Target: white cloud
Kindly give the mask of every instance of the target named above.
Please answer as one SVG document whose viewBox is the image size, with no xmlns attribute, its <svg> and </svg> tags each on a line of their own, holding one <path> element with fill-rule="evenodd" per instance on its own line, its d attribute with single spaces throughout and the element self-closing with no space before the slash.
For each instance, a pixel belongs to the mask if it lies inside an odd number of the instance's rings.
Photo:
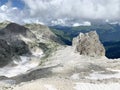
<svg viewBox="0 0 120 90">
<path fill-rule="evenodd" d="M 73 25 L 74 27 L 81 26 L 91 26 L 91 22 L 87 21 L 80 23 L 74 23 Z"/>
<path fill-rule="evenodd" d="M 2 5 L 0 8 L 1 11 L 5 11 L 9 8 L 5 5 Z"/>
<path fill-rule="evenodd" d="M 62 18 L 62 19 L 66 18 L 71 19 L 75 19 L 79 21 L 86 19 L 93 20 L 99 19 L 104 20 L 108 19 L 111 20 L 115 20 L 120 19 L 120 0 L 23 0 L 29 8 L 31 16 L 34 17 L 40 17 L 41 20 L 44 21 L 42 20 L 50 21 L 56 19 Z"/>
<path fill-rule="evenodd" d="M 23 19 L 25 14 L 24 15 L 23 11 L 19 10 L 17 7 L 13 7 L 7 4 L 0 6 L 0 22 L 6 21 L 4 20 L 15 22 L 20 23 L 24 22 L 21 20 Z"/>
<path fill-rule="evenodd" d="M 52 25 L 66 25 L 65 19 L 56 19 L 58 20 L 53 20 L 51 21 Z"/>
<path fill-rule="evenodd" d="M 30 24 L 30 23 L 34 23 L 38 24 L 45 25 L 44 23 L 37 19 L 33 18 L 27 18 L 23 20 L 23 23 Z"/>
<path fill-rule="evenodd" d="M 83 21 L 101 20 L 105 20 L 104 21 L 108 19 L 110 21 L 120 21 L 120 0 L 23 0 L 21 1 L 25 2 L 25 8 L 22 10 L 20 10 L 16 7 L 12 7 L 10 2 L 9 2 L 4 5 L 0 6 L 0 20 L 5 20 L 5 19 L 14 21 L 20 23 L 26 22 L 28 23 L 32 23 L 37 21 L 37 23 L 40 22 L 42 22 L 46 24 L 60 24 L 65 25 L 63 24 L 72 25 L 77 22 L 77 23 L 81 24 L 87 24 Z"/>
<path fill-rule="evenodd" d="M 78 23 L 74 23 L 73 26 L 74 27 L 80 26 L 80 24 Z"/>
</svg>

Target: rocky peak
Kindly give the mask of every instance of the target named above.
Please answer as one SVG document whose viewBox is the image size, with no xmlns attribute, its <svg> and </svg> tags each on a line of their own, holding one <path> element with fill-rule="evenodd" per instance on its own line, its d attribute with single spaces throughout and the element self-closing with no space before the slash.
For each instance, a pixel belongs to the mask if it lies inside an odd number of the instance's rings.
<svg viewBox="0 0 120 90">
<path fill-rule="evenodd" d="M 28 30 L 31 30 L 33 33 L 43 35 L 47 37 L 51 36 L 49 35 L 53 35 L 53 34 L 48 27 L 40 24 L 28 24 L 24 26 L 30 29 Z"/>
<path fill-rule="evenodd" d="M 0 22 L 0 29 L 4 28 L 5 27 L 12 22 L 6 21 L 3 22 Z"/>
<path fill-rule="evenodd" d="M 10 40 L 14 41 L 17 40 L 21 40 L 21 37 L 32 39 L 35 39 L 36 38 L 34 34 L 27 28 L 21 25 L 14 23 L 9 23 L 9 24 L 0 30 L 0 37 L 1 39 L 5 39 L 7 41 L 12 41 Z"/>
<path fill-rule="evenodd" d="M 26 27 L 19 25 L 15 23 L 11 23 L 7 25 L 5 29 L 7 29 L 7 32 L 9 29 L 9 32 L 20 33 L 25 33 L 27 29 Z"/>
<path fill-rule="evenodd" d="M 38 40 L 43 41 L 41 40 L 46 41 L 47 41 L 47 42 L 52 40 L 52 41 L 62 44 L 64 43 L 59 39 L 61 38 L 59 38 L 51 31 L 49 27 L 44 25 L 38 24 L 26 24 L 25 27 L 29 28 L 29 29 L 33 34 L 34 32 L 34 34 L 37 38 Z"/>
<path fill-rule="evenodd" d="M 99 39 L 99 37 L 97 33 L 95 32 L 97 31 L 92 31 L 87 33 L 83 34 L 85 33 L 80 33 L 79 36 L 78 36 L 74 38 L 73 39 L 73 47 L 76 49 L 74 50 L 78 52 L 82 55 L 85 55 L 94 57 L 99 56 L 105 56 L 105 50 Z"/>
</svg>

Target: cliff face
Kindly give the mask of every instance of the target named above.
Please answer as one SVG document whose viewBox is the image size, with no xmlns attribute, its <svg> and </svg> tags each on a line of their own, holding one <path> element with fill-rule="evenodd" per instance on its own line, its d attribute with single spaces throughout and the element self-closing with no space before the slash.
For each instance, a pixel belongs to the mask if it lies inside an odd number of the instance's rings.
<svg viewBox="0 0 120 90">
<path fill-rule="evenodd" d="M 78 52 L 82 55 L 93 56 L 91 57 L 100 56 L 105 56 L 105 50 L 99 39 L 99 37 L 97 33 L 95 32 L 97 31 L 91 31 L 91 32 L 83 34 L 84 33 L 80 33 L 79 36 L 78 36 L 74 38 L 73 39 L 73 47 L 74 47 L 76 52 Z"/>
</svg>

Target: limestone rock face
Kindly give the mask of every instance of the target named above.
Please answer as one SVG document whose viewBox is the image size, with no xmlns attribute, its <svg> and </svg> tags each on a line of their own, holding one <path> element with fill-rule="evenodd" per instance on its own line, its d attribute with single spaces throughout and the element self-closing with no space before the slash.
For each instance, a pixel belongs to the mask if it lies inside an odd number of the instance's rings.
<svg viewBox="0 0 120 90">
<path fill-rule="evenodd" d="M 97 33 L 95 32 L 97 31 L 91 31 L 91 32 L 83 34 L 84 33 L 80 33 L 79 36 L 78 36 L 74 38 L 73 39 L 73 43 L 72 44 L 75 49 L 75 51 L 79 52 L 81 55 L 85 55 L 94 57 L 99 56 L 105 56 L 105 50 L 99 39 L 99 37 Z"/>
<path fill-rule="evenodd" d="M 52 40 L 52 41 L 62 44 L 64 43 L 60 40 L 61 39 L 57 37 L 50 29 L 50 28 L 44 25 L 38 24 L 28 24 L 24 26 L 27 27 L 33 34 L 34 32 L 34 34 L 39 41 L 42 42 L 48 42 Z"/>
</svg>

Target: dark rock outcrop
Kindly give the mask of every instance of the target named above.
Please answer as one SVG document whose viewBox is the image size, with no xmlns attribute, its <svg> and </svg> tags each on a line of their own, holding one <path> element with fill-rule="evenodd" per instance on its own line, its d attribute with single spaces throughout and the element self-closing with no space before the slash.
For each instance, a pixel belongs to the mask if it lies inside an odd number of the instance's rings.
<svg viewBox="0 0 120 90">
<path fill-rule="evenodd" d="M 24 38 L 35 39 L 36 38 L 34 34 L 27 28 L 21 25 L 15 23 L 11 23 L 9 24 L 4 28 L 0 30 L 0 38 L 2 38 L 8 41 L 9 41 L 13 40 L 11 41 L 15 40 L 13 41 L 17 40 L 21 40 L 21 36 L 26 37 Z"/>
<path fill-rule="evenodd" d="M 38 53 L 43 52 L 41 51 L 46 51 L 48 49 L 48 42 L 49 44 L 49 48 L 55 47 L 53 46 L 58 44 L 55 42 L 61 42 L 61 40 L 52 32 L 50 30 L 47 26 L 42 25 L 38 24 L 31 24 L 24 26 L 14 23 L 10 23 L 9 21 L 9 23 L 1 24 L 0 33 L 0 39 L 4 41 L 0 41 L 0 66 L 4 66 L 5 65 L 11 61 L 13 60 L 10 58 L 15 57 L 21 55 L 32 55 L 37 52 Z M 46 45 L 47 47 L 43 47 L 43 45 Z M 42 45 L 39 43 L 43 43 Z M 12 53 L 12 57 L 11 55 Z"/>
<path fill-rule="evenodd" d="M 36 39 L 35 35 L 27 28 L 23 26 L 19 25 L 15 23 L 9 23 L 8 25 L 0 30 L 0 66 L 4 66 L 8 64 L 8 63 L 12 61 L 12 57 L 14 56 L 27 54 L 31 54 L 30 47 L 31 47 L 31 43 L 35 43 L 34 42 Z"/>
<path fill-rule="evenodd" d="M 73 46 L 77 52 L 78 52 L 82 55 L 93 56 L 91 57 L 101 56 L 105 56 L 105 50 L 99 39 L 99 37 L 97 33 L 95 32 L 97 31 L 91 31 L 91 32 L 83 34 L 84 33 L 80 33 L 78 37 L 77 35 L 77 37 L 73 39 Z"/>
<path fill-rule="evenodd" d="M 20 40 L 13 42 L 11 42 L 12 53 L 13 52 L 18 55 L 19 55 L 28 54 L 26 53 L 30 54 L 29 47 L 24 41 Z"/>
<path fill-rule="evenodd" d="M 11 60 L 12 58 L 12 54 L 13 54 L 11 50 L 11 48 L 5 40 L 0 39 L 0 67 L 1 67 L 8 64 Z"/>
<path fill-rule="evenodd" d="M 29 50 L 31 46 L 32 41 L 33 42 L 33 44 L 36 39 L 35 35 L 27 28 L 21 25 L 14 23 L 9 23 L 6 27 L 0 30 L 0 39 L 2 39 L 6 41 L 11 46 L 12 50 L 12 52 L 13 52 L 18 55 L 27 54 L 25 53 L 30 53 L 30 50 Z"/>
<path fill-rule="evenodd" d="M 27 30 L 28 29 L 23 26 L 19 25 L 15 23 L 11 23 L 7 25 L 5 29 L 7 29 L 7 31 L 13 33 L 24 34 Z"/>
</svg>

